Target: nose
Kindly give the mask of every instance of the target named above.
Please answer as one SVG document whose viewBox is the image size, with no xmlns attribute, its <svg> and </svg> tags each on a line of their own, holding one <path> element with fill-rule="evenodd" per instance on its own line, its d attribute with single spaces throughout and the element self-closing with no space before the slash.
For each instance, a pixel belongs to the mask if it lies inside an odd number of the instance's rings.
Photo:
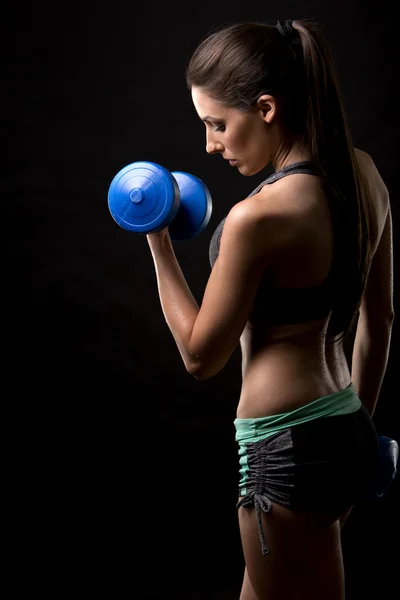
<svg viewBox="0 0 400 600">
<path fill-rule="evenodd" d="M 206 152 L 209 154 L 219 153 L 223 152 L 223 147 L 221 143 L 215 140 L 208 134 L 207 133 L 206 140 Z"/>
</svg>

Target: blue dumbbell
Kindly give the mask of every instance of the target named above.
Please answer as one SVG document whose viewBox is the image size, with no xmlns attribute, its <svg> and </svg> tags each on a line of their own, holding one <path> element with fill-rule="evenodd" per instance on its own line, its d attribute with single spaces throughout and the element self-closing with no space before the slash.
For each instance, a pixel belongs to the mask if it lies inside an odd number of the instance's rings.
<svg viewBox="0 0 400 600">
<path fill-rule="evenodd" d="M 379 460 L 375 493 L 378 498 L 383 497 L 387 492 L 391 484 L 397 473 L 397 467 L 399 452 L 399 447 L 397 441 L 385 436 L 379 436 Z"/>
<path fill-rule="evenodd" d="M 212 211 L 212 202 L 210 192 L 202 180 L 190 174 L 178 171 L 170 172 L 165 168 L 153 162 L 140 161 L 128 165 L 121 169 L 114 177 L 109 187 L 108 194 L 108 206 L 113 219 L 123 228 L 129 231 L 144 234 L 156 232 L 168 226 L 170 236 L 173 241 L 187 240 L 196 236 L 202 232 L 209 222 Z"/>
<path fill-rule="evenodd" d="M 397 473 L 397 467 L 399 452 L 399 446 L 396 440 L 393 439 L 386 436 L 378 436 L 379 448 L 378 464 L 377 467 L 376 475 L 370 489 L 366 495 L 365 500 L 368 502 L 372 502 L 386 495 Z"/>
</svg>

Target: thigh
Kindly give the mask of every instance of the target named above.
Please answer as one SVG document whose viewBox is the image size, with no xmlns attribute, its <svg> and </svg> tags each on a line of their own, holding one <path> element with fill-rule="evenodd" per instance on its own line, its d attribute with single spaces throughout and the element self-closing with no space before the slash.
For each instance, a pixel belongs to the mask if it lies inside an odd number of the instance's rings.
<svg viewBox="0 0 400 600">
<path fill-rule="evenodd" d="M 247 567 L 245 567 L 244 572 L 243 582 L 242 586 L 239 600 L 258 600 L 258 598 L 255 592 L 251 582 L 248 574 Z"/>
<path fill-rule="evenodd" d="M 314 600 L 344 600 L 344 578 L 339 521 L 319 513 L 297 511 L 272 503 L 272 509 L 267 513 L 262 513 L 262 525 L 266 543 L 268 547 L 268 554 L 263 555 L 260 548 L 260 541 L 255 508 L 239 508 L 239 526 L 246 567 L 241 600 Z M 246 583 L 246 576 L 251 584 Z M 255 597 L 251 595 L 253 590 Z"/>
</svg>

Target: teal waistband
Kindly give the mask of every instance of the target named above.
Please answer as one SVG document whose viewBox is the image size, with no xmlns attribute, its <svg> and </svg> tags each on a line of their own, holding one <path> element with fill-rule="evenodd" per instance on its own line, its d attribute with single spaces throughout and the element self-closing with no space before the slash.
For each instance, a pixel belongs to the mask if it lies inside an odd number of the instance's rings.
<svg viewBox="0 0 400 600">
<path fill-rule="evenodd" d="M 317 418 L 349 414 L 358 410 L 362 404 L 356 393 L 353 382 L 347 388 L 318 399 L 290 412 L 257 418 L 234 419 L 234 424 L 236 431 L 235 439 L 239 442 L 253 442 L 257 441 L 262 437 L 263 439 L 282 429 L 306 422 Z"/>
</svg>

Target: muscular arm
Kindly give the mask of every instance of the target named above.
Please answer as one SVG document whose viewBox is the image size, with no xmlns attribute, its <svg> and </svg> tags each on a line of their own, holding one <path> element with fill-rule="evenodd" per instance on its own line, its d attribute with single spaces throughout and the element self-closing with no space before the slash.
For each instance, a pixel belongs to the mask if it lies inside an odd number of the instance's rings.
<svg viewBox="0 0 400 600">
<path fill-rule="evenodd" d="M 384 229 L 377 249 L 373 259 L 366 290 L 361 305 L 352 354 L 352 380 L 358 395 L 372 417 L 375 410 L 387 365 L 390 347 L 392 327 L 394 318 L 393 299 L 393 260 L 391 211 L 389 206 Z"/>
<path fill-rule="evenodd" d="M 393 317 L 381 320 L 376 322 L 376 328 L 373 332 L 367 325 L 364 318 L 360 315 L 354 346 L 352 360 L 352 379 L 357 393 L 362 402 L 372 417 L 374 413 L 386 370 L 390 347 Z"/>
<path fill-rule="evenodd" d="M 276 217 L 261 218 L 252 201 L 246 201 L 234 205 L 226 219 L 220 245 L 219 255 L 210 275 L 200 308 L 192 295 L 177 261 L 169 236 L 165 232 L 147 235 L 154 261 L 161 305 L 167 323 L 174 338 L 188 372 L 198 379 L 206 379 L 216 374 L 224 367 L 237 345 L 248 318 L 261 277 L 272 255 L 276 237 L 280 240 Z M 290 219 L 286 219 L 283 228 Z M 285 230 L 291 229 L 286 225 Z"/>
</svg>

